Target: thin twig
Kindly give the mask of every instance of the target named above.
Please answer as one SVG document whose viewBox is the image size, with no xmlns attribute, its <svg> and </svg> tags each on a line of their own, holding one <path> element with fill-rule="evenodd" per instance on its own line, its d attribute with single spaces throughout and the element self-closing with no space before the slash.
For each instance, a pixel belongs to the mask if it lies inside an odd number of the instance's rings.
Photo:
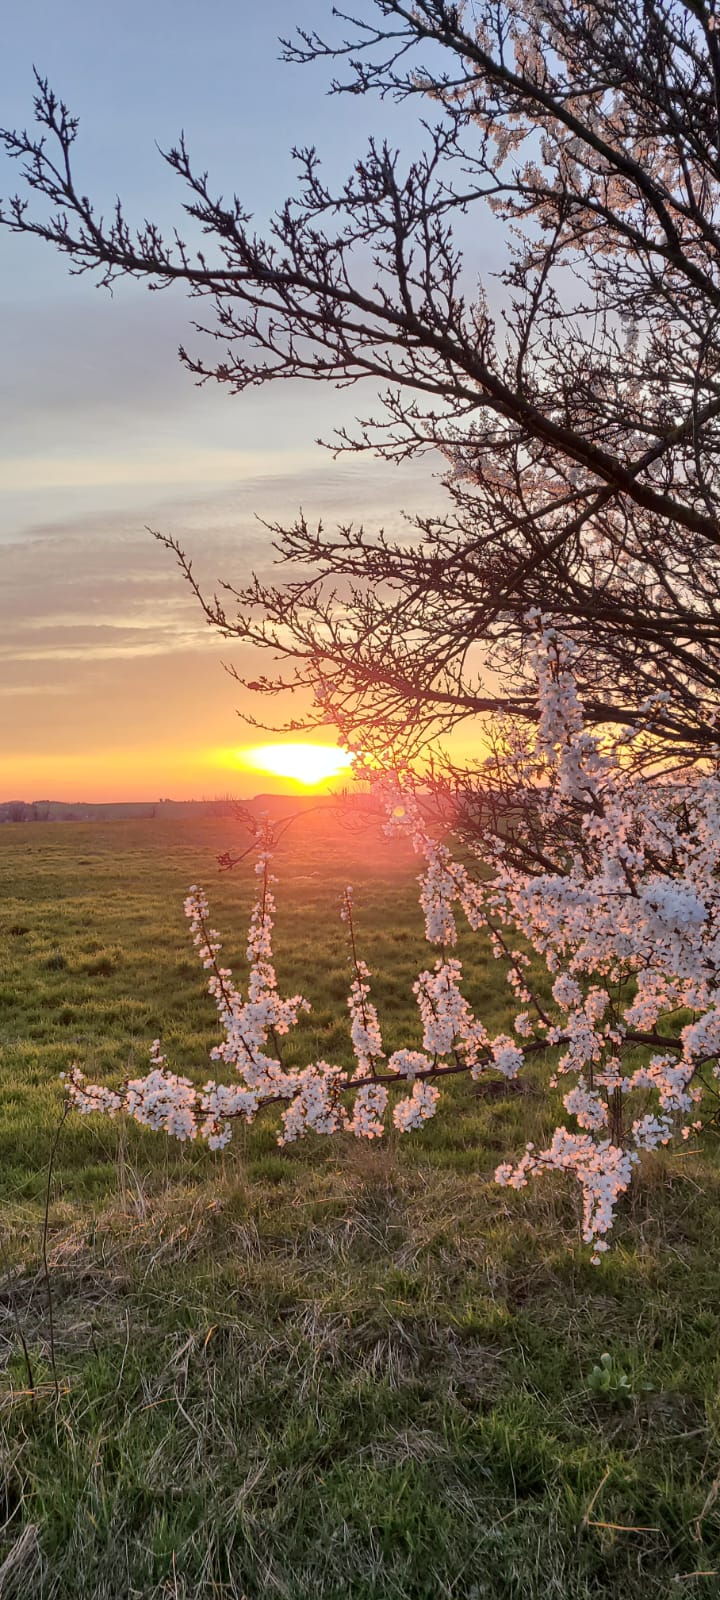
<svg viewBox="0 0 720 1600">
<path fill-rule="evenodd" d="M 42 1238 L 42 1249 L 43 1267 L 47 1298 L 49 1323 L 50 1355 L 56 1399 L 59 1403 L 60 1393 L 55 1354 L 55 1336 L 53 1296 L 47 1254 L 47 1244 L 49 1225 L 49 1212 L 54 1162 L 62 1129 L 70 1109 L 70 1102 L 66 1101 L 53 1139 L 48 1163 Z"/>
</svg>

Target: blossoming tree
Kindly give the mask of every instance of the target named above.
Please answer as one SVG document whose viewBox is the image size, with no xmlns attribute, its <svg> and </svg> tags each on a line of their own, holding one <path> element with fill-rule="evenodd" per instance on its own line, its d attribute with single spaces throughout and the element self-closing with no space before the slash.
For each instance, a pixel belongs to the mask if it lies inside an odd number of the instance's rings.
<svg viewBox="0 0 720 1600">
<path fill-rule="evenodd" d="M 70 1079 L 80 1108 L 120 1109 L 182 1135 L 224 1140 L 234 1117 L 254 1118 L 268 1102 L 283 1103 L 281 1140 L 315 1129 L 378 1137 L 389 1112 L 399 1128 L 416 1128 L 434 1112 L 443 1074 L 517 1073 L 532 1054 L 555 1049 L 568 1119 L 549 1144 L 499 1168 L 499 1180 L 519 1185 L 544 1167 L 571 1168 L 582 1183 L 585 1234 L 598 1254 L 638 1153 L 691 1128 L 703 1086 L 711 1094 L 719 1047 L 717 897 L 720 827 L 717 755 L 720 678 L 720 344 L 720 46 L 713 0 L 362 0 L 357 17 L 340 17 L 329 40 L 305 31 L 286 47 L 289 59 L 338 61 L 337 93 L 388 96 L 423 107 L 425 118 L 411 159 L 373 139 L 343 185 L 328 185 L 315 150 L 299 151 L 300 194 L 281 206 L 266 238 L 252 228 L 241 201 L 218 198 L 182 142 L 165 159 L 186 184 L 189 237 L 166 240 L 151 221 L 133 230 L 119 202 L 107 223 L 74 181 L 76 121 L 44 80 L 37 81 L 37 132 L 5 132 L 5 150 L 20 161 L 26 187 L 1 213 L 6 227 L 43 238 L 107 285 L 124 273 L 208 301 L 212 357 L 182 355 L 191 372 L 232 389 L 302 377 L 347 384 L 366 377 L 385 390 L 383 414 L 334 445 L 402 460 L 432 448 L 446 466 L 447 513 L 419 518 L 399 541 L 356 525 L 329 532 L 300 519 L 274 530 L 284 582 L 254 582 L 199 602 L 220 631 L 267 648 L 286 665 L 247 687 L 276 695 L 296 683 L 312 689 L 317 723 L 331 722 L 354 747 L 391 760 L 377 780 L 424 858 L 422 896 L 428 937 L 440 955 L 416 983 L 424 1047 L 385 1057 L 366 970 L 356 956 L 350 1005 L 356 1074 L 319 1061 L 298 1072 L 283 1066 L 281 1041 L 306 1002 L 279 997 L 271 957 L 272 895 L 266 851 L 258 862 L 262 889 L 251 927 L 246 996 L 223 967 L 201 894 L 187 905 L 223 1026 L 218 1058 L 235 1075 L 200 1092 L 170 1074 L 158 1050 L 152 1073 L 117 1096 Z M 462 721 L 485 717 L 492 758 L 441 772 L 436 792 L 484 869 L 474 876 L 417 804 L 406 762 Z M 490 1037 L 463 997 L 454 945 L 456 912 L 490 934 L 518 1001 L 512 1036 Z M 488 210 L 502 233 L 507 263 L 492 291 L 476 279 Z M 537 990 L 529 949 L 552 976 L 552 1002 Z M 191 582 L 191 564 L 169 538 Z"/>
</svg>

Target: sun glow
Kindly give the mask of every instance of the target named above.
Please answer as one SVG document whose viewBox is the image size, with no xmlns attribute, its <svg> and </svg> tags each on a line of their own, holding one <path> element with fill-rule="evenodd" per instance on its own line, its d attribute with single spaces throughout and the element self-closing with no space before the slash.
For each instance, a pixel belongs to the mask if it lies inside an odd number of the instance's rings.
<svg viewBox="0 0 720 1600">
<path fill-rule="evenodd" d="M 242 765 L 251 770 L 270 774 L 296 782 L 308 787 L 316 786 L 349 771 L 353 757 L 341 747 L 303 743 L 287 743 L 260 746 L 238 751 L 237 758 Z"/>
</svg>

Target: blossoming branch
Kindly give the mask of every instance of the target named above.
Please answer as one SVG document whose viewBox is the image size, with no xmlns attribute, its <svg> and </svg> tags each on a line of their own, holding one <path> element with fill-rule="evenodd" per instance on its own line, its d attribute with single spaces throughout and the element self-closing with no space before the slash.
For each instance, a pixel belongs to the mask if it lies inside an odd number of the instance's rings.
<svg viewBox="0 0 720 1600">
<path fill-rule="evenodd" d="M 499 1074 L 514 1080 L 531 1058 L 558 1055 L 549 1087 L 568 1082 L 562 1101 L 571 1126 L 558 1126 L 545 1150 L 529 1144 L 518 1160 L 500 1163 L 496 1181 L 517 1189 L 547 1170 L 572 1173 L 582 1189 L 582 1234 L 597 1262 L 640 1153 L 698 1129 L 697 1103 L 720 1074 L 720 784 L 716 772 L 698 768 L 649 780 L 634 770 L 621 746 L 603 748 L 597 734 L 586 731 L 572 668 L 572 647 L 547 627 L 540 628 L 535 658 L 540 704 L 538 730 L 521 753 L 516 733 L 514 756 L 538 824 L 550 836 L 560 820 L 574 819 L 577 845 L 560 870 L 532 873 L 511 865 L 496 834 L 474 844 L 480 875 L 474 875 L 427 826 L 411 785 L 388 771 L 375 778 L 392 829 L 408 834 L 424 863 L 419 882 L 426 940 L 441 953 L 413 984 L 422 1030 L 422 1049 L 400 1049 L 386 1057 L 367 966 L 357 953 L 351 889 L 340 902 L 352 956 L 348 1010 L 355 1069 L 317 1060 L 300 1069 L 283 1062 L 282 1041 L 310 1006 L 307 998 L 280 996 L 271 946 L 275 907 L 270 851 L 262 841 L 255 869 L 259 883 L 248 936 L 248 983 L 244 997 L 220 959 L 221 943 L 202 891 L 193 886 L 184 906 L 218 1014 L 222 1038 L 210 1055 L 233 1075 L 229 1082 L 208 1081 L 202 1089 L 171 1072 L 157 1040 L 152 1047 L 152 1071 L 117 1091 L 87 1083 L 76 1066 L 67 1077 L 69 1097 L 78 1111 L 126 1115 L 181 1139 L 201 1137 L 214 1149 L 227 1144 L 236 1118 L 251 1122 L 265 1106 L 282 1106 L 278 1144 L 285 1145 L 311 1132 L 378 1139 L 386 1127 L 392 1090 L 392 1124 L 401 1132 L 419 1129 L 437 1110 L 443 1076 Z M 463 966 L 455 953 L 458 909 L 472 930 L 488 935 L 495 958 L 503 962 L 516 1007 L 512 1032 L 491 1035 L 462 992 Z M 551 980 L 552 1003 L 539 996 L 528 947 Z M 692 1017 L 678 1028 L 679 1011 Z"/>
</svg>

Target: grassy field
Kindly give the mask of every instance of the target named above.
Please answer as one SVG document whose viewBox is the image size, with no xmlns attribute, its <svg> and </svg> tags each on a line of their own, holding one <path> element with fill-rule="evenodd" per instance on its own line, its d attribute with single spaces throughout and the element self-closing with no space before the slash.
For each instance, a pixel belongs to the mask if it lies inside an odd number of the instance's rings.
<svg viewBox="0 0 720 1600">
<path fill-rule="evenodd" d="M 219 1155 L 106 1121 L 70 1116 L 60 1131 L 52 1187 L 48 1254 L 54 1299 L 59 1400 L 53 1388 L 40 1241 L 48 1158 L 63 1103 L 58 1074 L 73 1061 L 109 1081 L 146 1066 L 149 1041 L 160 1033 L 173 1067 L 206 1078 L 215 1017 L 181 912 L 188 883 L 205 884 L 230 964 L 240 969 L 252 885 L 247 868 L 219 877 L 214 855 L 239 843 L 230 821 L 199 821 L 8 826 L 0 830 L 0 1250 L 0 1595 L 72 1600 L 221 1600 L 570 1600 L 720 1595 L 720 1358 L 718 1342 L 720 1175 L 712 1142 L 646 1162 L 622 1214 L 613 1252 L 595 1269 L 578 1243 L 576 1194 L 558 1181 L 513 1194 L 492 1185 L 494 1165 L 552 1127 L 554 1108 L 542 1091 L 542 1067 L 525 1094 L 454 1085 L 428 1130 L 369 1149 L 344 1138 L 278 1150 L 269 1116 Z M 400 847 L 347 836 L 328 843 L 307 820 L 288 835 L 281 855 L 277 952 L 281 981 L 314 1001 L 297 1041 L 297 1056 L 349 1060 L 344 1014 L 349 969 L 336 902 L 347 880 L 356 885 L 361 952 L 378 975 L 375 990 L 390 1049 L 418 1038 L 410 985 L 426 952 L 415 907 L 414 862 Z M 471 997 L 485 1019 L 499 1025 L 508 1013 L 497 967 L 476 942 L 466 948 Z M 26 1338 L 38 1392 L 29 1393 L 17 1322 Z"/>
</svg>

